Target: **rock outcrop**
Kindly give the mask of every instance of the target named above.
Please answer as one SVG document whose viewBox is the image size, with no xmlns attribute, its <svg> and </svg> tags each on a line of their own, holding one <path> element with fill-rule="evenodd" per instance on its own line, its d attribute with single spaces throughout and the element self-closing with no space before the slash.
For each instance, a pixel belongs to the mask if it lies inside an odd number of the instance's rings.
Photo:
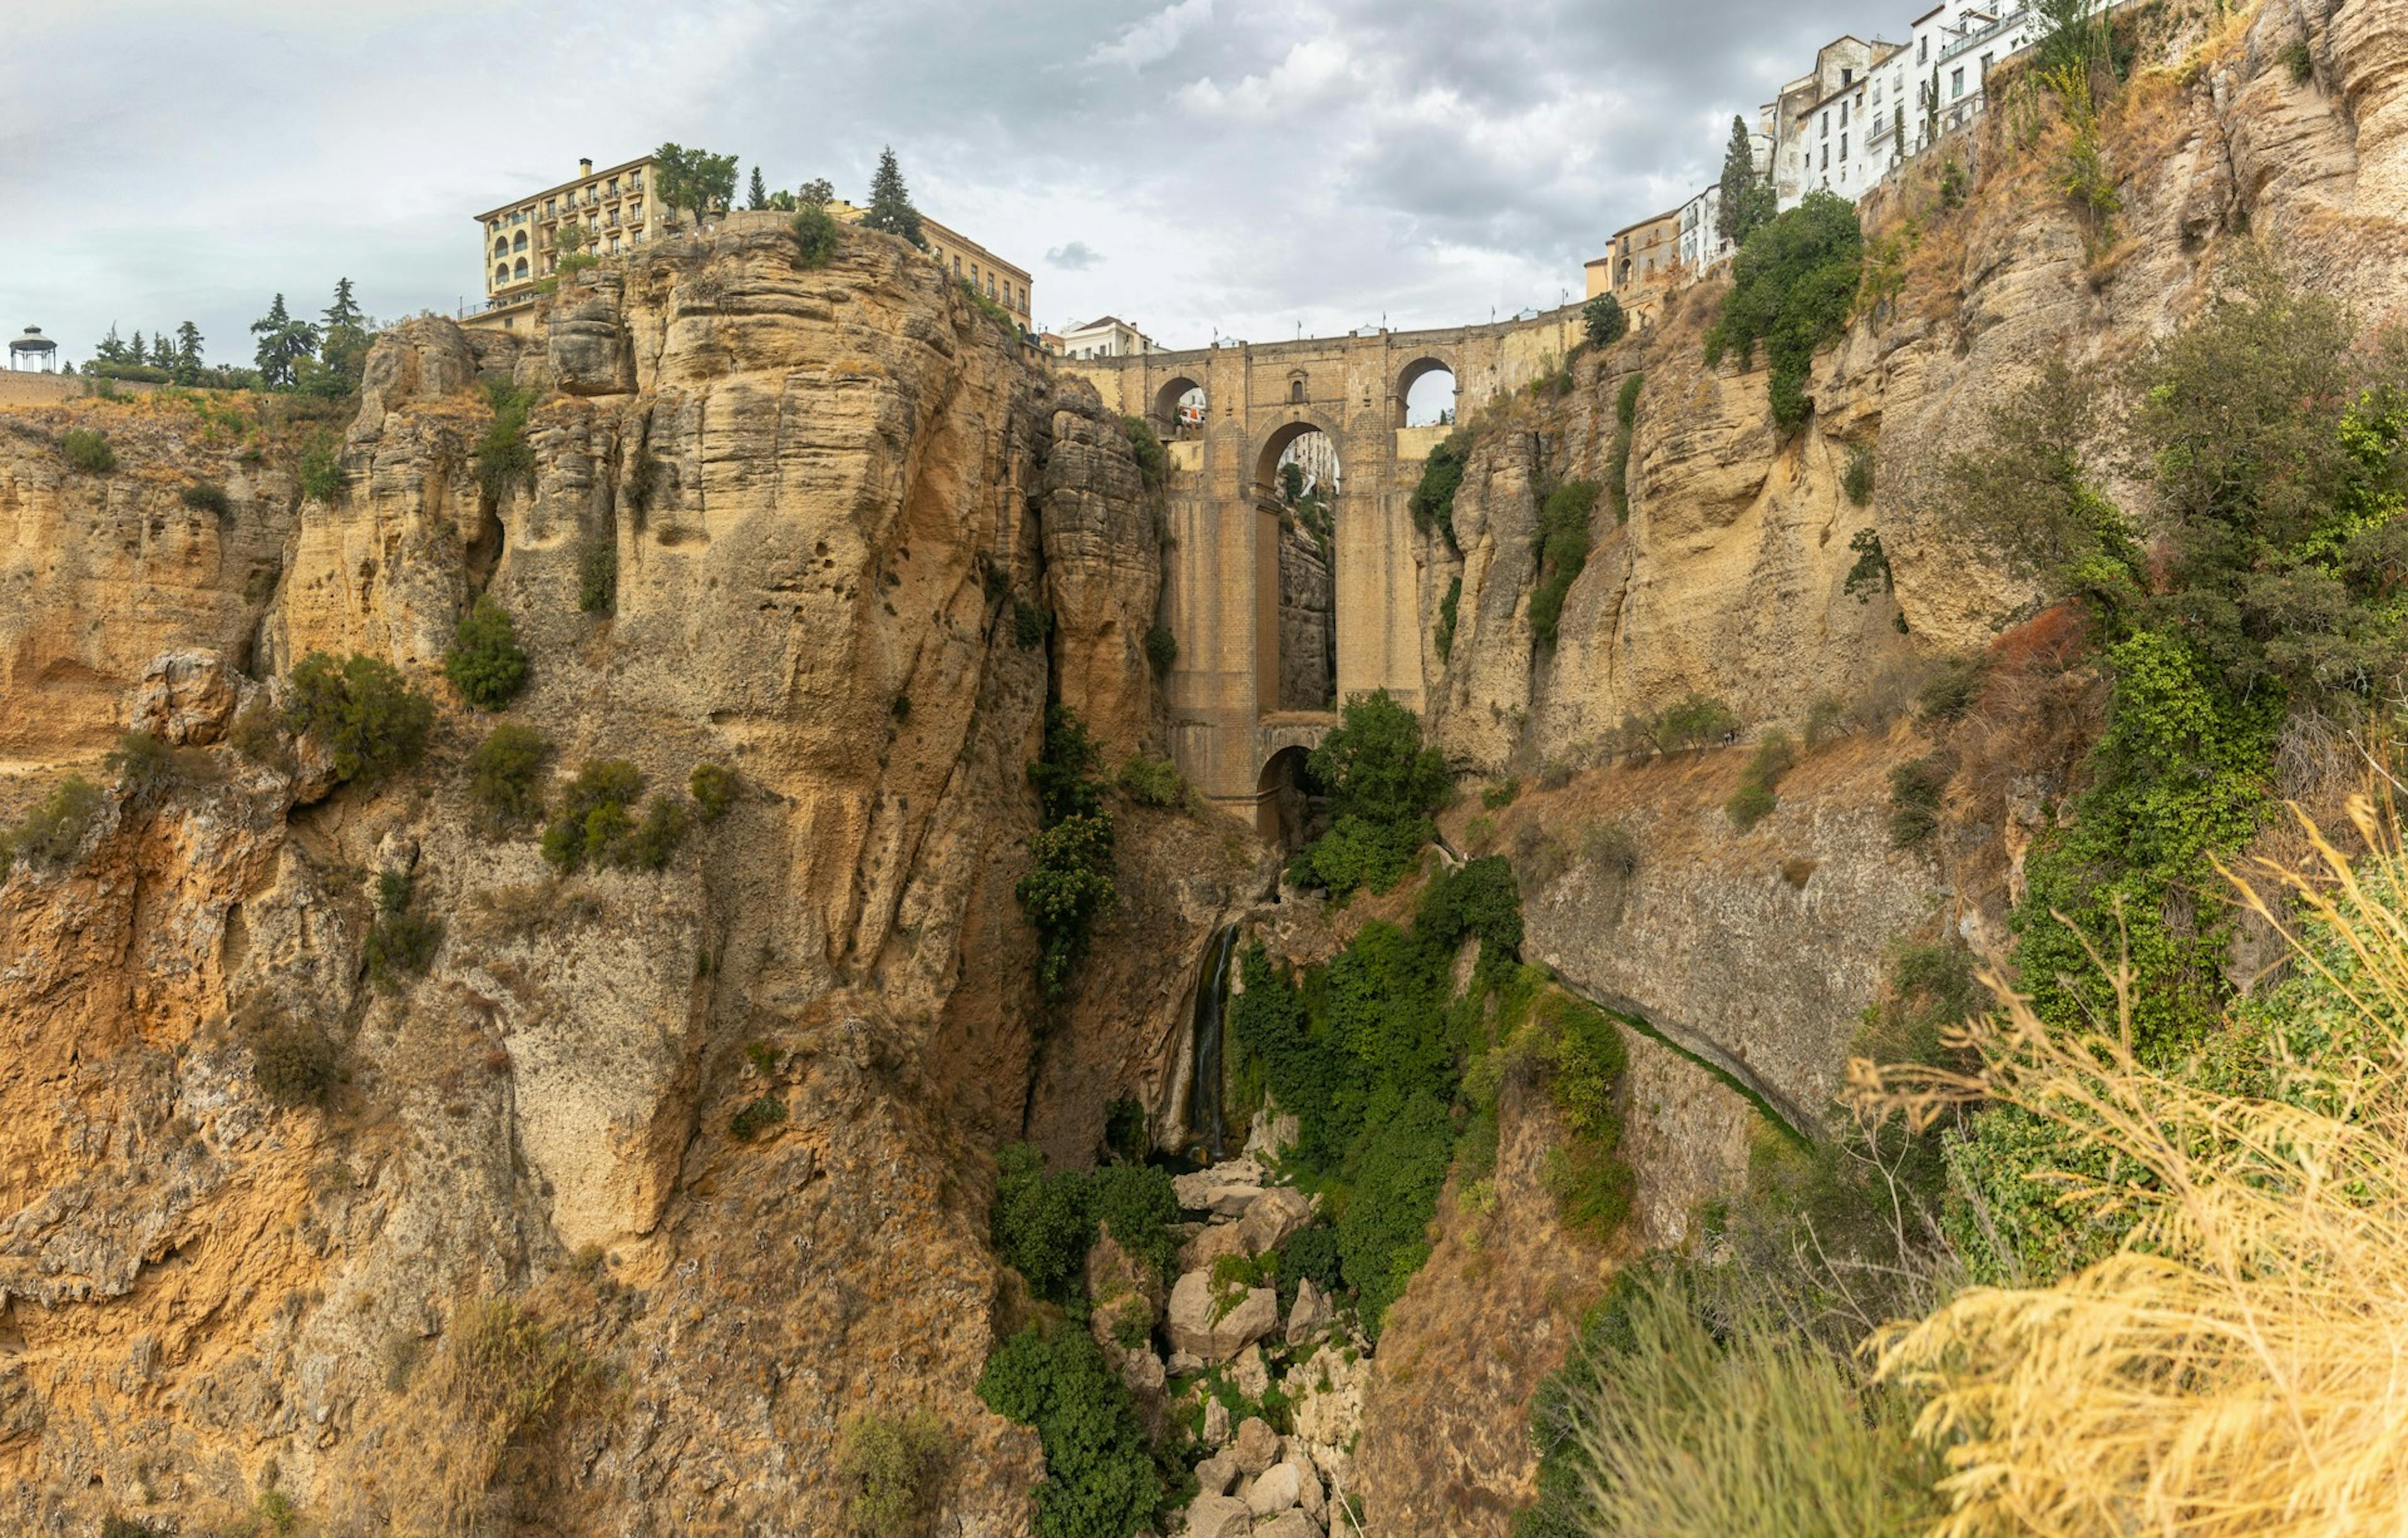
<svg viewBox="0 0 2408 1538">
<path fill-rule="evenodd" d="M 992 1343 L 982 1148 L 1031 1131 L 1084 1155 L 1114 1099 L 1156 1100 L 1195 959 L 1254 873 L 1245 835 L 1171 812 L 1128 811 L 1120 857 L 1127 909 L 1100 927 L 1085 987 L 1040 1042 L 1033 941 L 1011 897 L 1037 819 L 1025 778 L 1049 688 L 1087 714 L 1111 760 L 1161 745 L 1143 644 L 1159 574 L 1158 529 L 1127 438 L 1083 386 L 1062 384 L 916 253 L 864 232 L 817 271 L 773 228 L 660 246 L 573 281 L 532 339 L 417 319 L 380 338 L 347 429 L 162 400 L 0 412 L 0 798 L 18 806 L 137 726 L 179 751 L 166 783 L 109 791 L 77 862 L 19 868 L 0 891 L 0 1526 L 31 1531 L 243 1506 L 268 1481 L 315 1518 L 414 1531 L 463 1490 L 500 1518 L 533 1502 L 560 1531 L 812 1530 L 849 1417 L 932 1410 L 950 1442 L 947 1530 L 998 1537 L 1023 1530 L 1038 1449 L 970 1393 Z M 617 757 L 672 798 L 703 761 L 733 769 L 738 793 L 659 870 L 552 871 L 529 835 L 487 838 L 468 800 L 465 757 L 489 728 L 437 675 L 456 621 L 480 594 L 512 614 L 533 677 L 504 716 L 554 743 L 554 772 Z M 335 789 L 319 758 L 278 731 L 265 681 L 313 651 L 380 657 L 443 702 L 425 763 L 382 783 Z M 518 1299 L 547 1337 L 609 1375 L 608 1401 L 563 1403 L 543 1434 L 481 1447 L 437 1390 L 490 1299 Z M 443 927 L 424 976 L 366 975 L 381 871 Z M 321 1043 L 339 1073 L 317 1108 L 278 1109 L 257 1083 L 263 1041 L 291 1026 Z M 69 469 L 54 443 L 70 424 L 107 432 L 119 467 L 104 477 Z M 527 411 L 522 447 L 494 452 L 496 410 Z M 320 462 L 307 496 L 293 461 L 331 445 L 338 492 Z M 222 511 L 181 495 L 201 481 L 223 487 Z"/>
</svg>

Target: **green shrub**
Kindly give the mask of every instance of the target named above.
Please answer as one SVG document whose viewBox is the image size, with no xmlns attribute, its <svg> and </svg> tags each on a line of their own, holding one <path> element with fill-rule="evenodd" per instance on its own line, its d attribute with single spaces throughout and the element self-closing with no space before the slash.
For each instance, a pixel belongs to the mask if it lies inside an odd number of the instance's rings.
<svg viewBox="0 0 2408 1538">
<path fill-rule="evenodd" d="M 1443 664 L 1449 660 L 1454 638 L 1457 627 L 1459 605 L 1462 589 L 1462 577 L 1458 574 L 1451 579 L 1447 591 L 1440 604 L 1438 624 L 1434 636 L 1434 644 L 1440 661 Z"/>
<path fill-rule="evenodd" d="M 1516 881 L 1511 863 L 1499 855 L 1472 859 L 1458 868 L 1442 871 L 1425 888 L 1414 919 L 1413 934 L 1449 954 L 1468 936 L 1482 941 L 1484 960 L 1505 960 L 1518 956 L 1524 935 Z"/>
<path fill-rule="evenodd" d="M 514 624 L 506 611 L 489 597 L 480 596 L 460 622 L 444 659 L 444 673 L 470 704 L 488 711 L 499 711 L 524 686 L 529 671 L 528 658 L 517 640 Z"/>
<path fill-rule="evenodd" d="M 1177 807 L 1185 804 L 1188 793 L 1186 783 L 1173 763 L 1167 759 L 1156 759 L 1141 754 L 1133 755 L 1123 764 L 1117 778 L 1120 788 L 1132 798 L 1143 804 L 1157 807 Z"/>
<path fill-rule="evenodd" d="M 184 777 L 177 750 L 149 731 L 134 730 L 121 734 L 116 746 L 104 759 L 117 783 L 130 795 L 140 796 L 176 783 Z"/>
<path fill-rule="evenodd" d="M 1353 1165 L 1353 1196 L 1337 1228 L 1344 1279 L 1356 1290 L 1358 1314 L 1367 1334 L 1377 1340 L 1386 1313 L 1429 1252 L 1426 1230 L 1454 1152 L 1454 1128 L 1445 1106 L 1433 1093 L 1412 1094 L 1368 1128 L 1368 1145 Z"/>
<path fill-rule="evenodd" d="M 1106 1366 L 1098 1348 L 1082 1325 L 1066 1324 L 1050 1338 L 1034 1326 L 1007 1340 L 989 1360 L 976 1388 L 984 1404 L 1011 1422 L 1036 1427 L 1045 1454 L 1047 1476 L 1035 1489 L 1037 1538 L 1125 1538 L 1152 1522 L 1167 1493 L 1126 1387 Z"/>
<path fill-rule="evenodd" d="M 1529 613 L 1535 638 L 1541 646 L 1552 647 L 1555 644 L 1562 605 L 1572 582 L 1584 568 L 1590 544 L 1589 521 L 1601 487 L 1595 482 L 1576 479 L 1554 490 L 1541 505 L 1536 539 L 1540 554 L 1540 578 L 1530 602 Z"/>
<path fill-rule="evenodd" d="M 553 754 L 552 744 L 537 730 L 515 723 L 498 724 L 471 755 L 469 796 L 482 830 L 490 837 L 501 837 L 541 821 L 547 767 Z"/>
<path fill-rule="evenodd" d="M 1326 788 L 1334 820 L 1329 831 L 1302 849 L 1292 868 L 1303 879 L 1316 879 L 1336 897 L 1364 885 L 1383 893 L 1403 876 L 1436 830 L 1430 817 L 1451 794 L 1452 778 L 1439 751 L 1423 745 L 1420 719 L 1382 689 L 1347 701 L 1340 723 L 1311 755 L 1308 767 L 1314 782 Z"/>
<path fill-rule="evenodd" d="M 288 725 L 297 733 L 310 737 L 330 755 L 338 782 L 371 781 L 416 763 L 423 752 L 435 714 L 433 702 L 410 689 L 397 669 L 381 659 L 355 653 L 339 662 L 324 653 L 311 653 L 294 667 L 289 678 Z"/>
<path fill-rule="evenodd" d="M 1920 849 L 1938 827 L 1943 792 L 1955 767 L 1941 755 L 1928 755 L 1896 767 L 1890 773 L 1890 841 L 1896 849 Z"/>
<path fill-rule="evenodd" d="M 1013 637 L 1015 644 L 1023 650 L 1034 650 L 1044 643 L 1051 632 L 1052 617 L 1049 611 L 1024 599 L 1015 598 L 1013 602 Z"/>
<path fill-rule="evenodd" d="M 618 553 L 615 540 L 608 538 L 593 538 L 586 542 L 580 552 L 578 565 L 579 606 L 581 612 L 598 615 L 615 614 L 618 576 Z"/>
<path fill-rule="evenodd" d="M 337 1056 L 334 1047 L 313 1023 L 257 1008 L 247 1010 L 237 1021 L 238 1033 L 252 1055 L 255 1082 L 270 1103 L 282 1108 L 322 1104 L 337 1078 Z"/>
<path fill-rule="evenodd" d="M 221 519 L 229 518 L 233 511 L 231 498 L 222 485 L 212 482 L 194 482 L 182 488 L 179 497 L 183 504 L 197 510 L 207 510 Z"/>
<path fill-rule="evenodd" d="M 2313 78 L 2315 62 L 2313 52 L 2305 37 L 2292 39 L 2279 50 L 2278 59 L 2286 67 L 2294 84 L 2305 84 Z"/>
<path fill-rule="evenodd" d="M 1803 742 L 1807 751 L 1812 752 L 1841 736 L 1845 734 L 1849 713 L 1846 704 L 1833 694 L 1818 695 L 1810 704 L 1803 728 Z"/>
<path fill-rule="evenodd" d="M 61 441 L 62 453 L 70 466 L 84 472 L 96 475 L 107 474 L 116 467 L 116 458 L 113 448 L 105 435 L 95 429 L 73 428 L 65 433 Z"/>
<path fill-rule="evenodd" d="M 1041 827 L 1031 842 L 1032 866 L 1015 887 L 1015 897 L 1040 940 L 1039 983 L 1050 999 L 1066 998 L 1073 970 L 1085 951 L 1094 920 L 1118 900 L 1112 871 L 1114 825 L 1102 807 L 1102 783 L 1095 778 L 1097 753 L 1075 714 L 1063 706 L 1048 705 L 1041 757 L 1028 766 L 1028 775 L 1040 798 Z"/>
<path fill-rule="evenodd" d="M 1458 548 L 1452 521 L 1454 501 L 1462 482 L 1473 440 L 1469 431 L 1458 430 L 1431 450 L 1425 462 L 1423 472 L 1408 504 L 1416 527 L 1426 536 L 1442 534 L 1450 546 Z"/>
<path fill-rule="evenodd" d="M 4 877 L 15 860 L 57 867 L 64 864 L 78 853 L 100 812 L 104 799 L 100 788 L 80 776 L 70 774 L 28 811 L 14 829 L 0 831 L 0 877 Z"/>
<path fill-rule="evenodd" d="M 1075 1170 L 1047 1172 L 1043 1155 L 1031 1144 L 1014 1143 L 997 1154 L 998 1183 L 990 1213 L 990 1238 L 998 1258 L 1020 1273 L 1037 1296 L 1054 1301 L 1068 1301 L 1082 1284 L 1085 1255 L 1096 1240 L 1097 1225 L 1084 1174 Z"/>
<path fill-rule="evenodd" d="M 1175 1273 L 1182 1235 L 1182 1214 L 1168 1171 L 1142 1162 L 1102 1166 L 1087 1177 L 1092 1209 L 1099 1229 L 1109 1232 L 1124 1252 L 1168 1282 Z"/>
<path fill-rule="evenodd" d="M 422 975 L 429 969 L 445 929 L 441 922 L 412 911 L 413 882 L 409 874 L 389 870 L 379 874 L 378 918 L 366 940 L 365 956 L 370 979 L 388 991 L 399 991 L 404 975 Z"/>
<path fill-rule="evenodd" d="M 523 389 L 508 383 L 489 381 L 486 388 L 494 417 L 476 445 L 473 459 L 474 476 L 488 500 L 497 504 L 513 485 L 533 490 L 537 469 L 534 450 L 527 438 L 527 423 L 539 395 L 533 388 Z"/>
<path fill-rule="evenodd" d="M 1481 795 L 1482 805 L 1488 811 L 1498 811 L 1510 806 L 1518 796 L 1519 788 L 1518 780 L 1509 777 L 1484 789 Z"/>
<path fill-rule="evenodd" d="M 1894 576 L 1877 530 L 1869 526 L 1852 535 L 1850 548 L 1857 556 L 1843 580 L 1843 594 L 1854 597 L 1861 604 L 1869 603 L 1877 595 L 1886 595 L 1894 591 Z"/>
<path fill-rule="evenodd" d="M 543 853 L 546 859 L 564 871 L 575 870 L 587 862 L 608 863 L 608 857 L 633 832 L 634 825 L 625 809 L 643 792 L 643 774 L 630 762 L 618 759 L 588 760 L 562 791 L 543 838 Z"/>
<path fill-rule="evenodd" d="M 1643 374 L 1634 372 L 1625 380 L 1618 389 L 1615 401 L 1615 419 L 1619 427 L 1627 431 L 1635 426 L 1636 407 L 1643 383 Z"/>
<path fill-rule="evenodd" d="M 1742 775 L 1741 787 L 1726 804 L 1726 812 L 1741 832 L 1747 831 L 1777 807 L 1776 786 L 1781 777 L 1795 764 L 1796 753 L 1788 734 L 1776 728 L 1765 733 Z"/>
<path fill-rule="evenodd" d="M 806 268 L 824 268 L 835 256 L 841 243 L 841 226 L 824 206 L 810 205 L 799 209 L 789 227 L 796 241 L 796 265 Z"/>
<path fill-rule="evenodd" d="M 1868 446 L 1856 445 L 1850 450 L 1849 457 L 1842 477 L 1842 490 L 1852 504 L 1862 508 L 1870 503 L 1874 488 L 1874 462 L 1871 451 Z"/>
<path fill-rule="evenodd" d="M 1954 721 L 1964 717 L 1978 697 L 1986 670 L 1984 658 L 1977 654 L 1945 658 L 1918 692 L 1918 713 L 1924 721 Z"/>
<path fill-rule="evenodd" d="M 1617 524 L 1627 524 L 1629 516 L 1628 467 L 1632 446 L 1632 435 L 1628 429 L 1618 431 L 1610 450 L 1608 471 L 1613 509 Z"/>
<path fill-rule="evenodd" d="M 331 438 L 321 437 L 305 449 L 298 464 L 298 479 L 305 498 L 329 503 L 340 502 L 348 491 L 348 481 L 341 464 L 337 448 Z"/>
<path fill-rule="evenodd" d="M 292 754 L 286 738 L 284 719 L 265 690 L 254 693 L 236 713 L 228 730 L 228 742 L 246 758 L 262 766 L 289 770 L 293 766 Z"/>
<path fill-rule="evenodd" d="M 734 1114 L 730 1121 L 730 1133 L 739 1142 L 751 1142 L 764 1132 L 788 1119 L 788 1110 L 781 1097 L 773 1092 L 764 1094 L 748 1102 Z"/>
<path fill-rule="evenodd" d="M 1145 418 L 1133 415 L 1123 417 L 1123 427 L 1140 472 L 1143 483 L 1149 489 L 1160 489 L 1167 482 L 1170 467 L 1168 452 Z"/>
<path fill-rule="evenodd" d="M 1756 346 L 1764 342 L 1771 367 L 1769 389 L 1773 420 L 1785 432 L 1801 426 L 1813 406 L 1803 390 L 1816 350 L 1837 339 L 1845 327 L 1859 285 L 1863 241 L 1855 208 L 1833 193 L 1809 192 L 1801 203 L 1751 234 L 1732 262 L 1733 281 L 1719 316 L 1705 337 L 1707 363 L 1717 366 L 1727 352 L 1736 352 L 1742 367 L 1751 366 Z"/>
<path fill-rule="evenodd" d="M 1582 313 L 1584 338 L 1591 346 L 1607 347 L 1619 340 L 1627 331 L 1627 318 L 1617 299 L 1612 294 L 1601 294 L 1589 298 L 1584 305 Z"/>
<path fill-rule="evenodd" d="M 1737 715 L 1718 697 L 1692 693 L 1653 719 L 1652 726 L 1656 746 L 1666 755 L 1684 749 L 1699 751 L 1722 741 L 1735 733 L 1739 725 Z"/>
<path fill-rule="evenodd" d="M 837 1461 L 847 1531 L 853 1538 L 917 1538 L 937 1511 L 951 1448 L 943 1426 L 932 1413 L 923 1408 L 898 1419 L 870 1415 L 849 1417 L 841 1428 Z M 835 221 L 822 209 L 808 209 L 801 219 L 815 212 L 833 228 Z"/>
<path fill-rule="evenodd" d="M 706 824 L 716 822 L 732 804 L 738 788 L 737 778 L 732 770 L 714 763 L 703 762 L 695 765 L 690 775 L 689 791 L 695 802 L 698 818 Z"/>
<path fill-rule="evenodd" d="M 1144 640 L 1144 650 L 1149 664 L 1157 675 L 1167 673 L 1176 661 L 1178 654 L 1178 643 L 1175 636 L 1168 626 L 1157 623 L 1150 628 Z"/>
<path fill-rule="evenodd" d="M 169 1538 L 166 1530 L 152 1525 L 119 1516 L 111 1516 L 105 1518 L 99 1531 L 99 1538 Z"/>
<path fill-rule="evenodd" d="M 682 804 L 671 797 L 656 794 L 648 800 L 643 817 L 627 832 L 624 840 L 594 855 L 599 863 L 649 871 L 664 870 L 691 826 L 691 821 Z"/>
</svg>

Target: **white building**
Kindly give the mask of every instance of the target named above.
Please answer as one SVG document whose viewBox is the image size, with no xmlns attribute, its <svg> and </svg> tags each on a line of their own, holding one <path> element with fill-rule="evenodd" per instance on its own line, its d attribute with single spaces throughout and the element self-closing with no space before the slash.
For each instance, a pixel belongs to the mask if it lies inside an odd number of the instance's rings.
<svg viewBox="0 0 2408 1538">
<path fill-rule="evenodd" d="M 1682 205 L 1678 210 L 1678 261 L 1693 277 L 1700 276 L 1733 254 L 1737 245 L 1722 237 L 1719 226 L 1720 183 L 1711 183 Z"/>
<path fill-rule="evenodd" d="M 1126 323 L 1107 315 L 1079 325 L 1067 328 L 1060 334 L 1061 355 L 1075 358 L 1111 357 L 1150 352 L 1157 350 L 1150 338 Z"/>
<path fill-rule="evenodd" d="M 1840 103 L 1850 99 L 1876 65 L 1899 46 L 1844 36 L 1818 49 L 1813 71 L 1785 84 L 1775 101 L 1762 108 L 1763 127 L 1772 139 L 1771 172 L 1779 211 L 1793 209 L 1809 191 L 1831 184 L 1835 149 L 1841 165 L 1850 161 L 1846 149 L 1862 147 L 1862 130 L 1850 126 L 1844 148 L 1834 132 L 1822 128 L 1827 108 L 1836 119 Z"/>
</svg>

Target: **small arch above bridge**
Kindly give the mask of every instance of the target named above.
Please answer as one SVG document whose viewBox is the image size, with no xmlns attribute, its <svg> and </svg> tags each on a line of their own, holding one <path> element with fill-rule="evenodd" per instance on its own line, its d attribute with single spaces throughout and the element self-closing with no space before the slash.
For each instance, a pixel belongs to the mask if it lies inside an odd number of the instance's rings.
<svg viewBox="0 0 2408 1538">
<path fill-rule="evenodd" d="M 1298 440 L 1316 432 L 1327 438 L 1341 466 L 1344 462 L 1344 448 L 1337 432 L 1310 414 L 1276 426 L 1265 438 L 1256 458 L 1254 469 L 1254 490 L 1258 498 L 1277 497 L 1279 484 L 1279 466 L 1283 454 Z"/>
</svg>

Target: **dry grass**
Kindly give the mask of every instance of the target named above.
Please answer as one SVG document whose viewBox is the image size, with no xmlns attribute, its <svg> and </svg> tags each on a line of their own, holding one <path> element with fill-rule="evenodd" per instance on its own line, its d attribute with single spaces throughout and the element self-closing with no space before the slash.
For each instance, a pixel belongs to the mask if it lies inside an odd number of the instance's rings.
<svg viewBox="0 0 2408 1538">
<path fill-rule="evenodd" d="M 2223 1088 L 2212 1072 L 2163 1076 L 2142 1066 L 2130 1047 L 2130 971 L 2115 971 L 2125 1008 L 2114 1030 L 2057 1038 L 1995 980 L 2005 1007 L 1964 1034 L 1984 1066 L 1976 1075 L 1851 1065 L 1862 1099 L 1920 1117 L 1974 1096 L 2023 1108 L 2054 1128 L 2066 1154 L 2106 1152 L 2119 1174 L 2105 1183 L 2057 1171 L 2043 1175 L 2076 1210 L 2138 1219 L 2120 1253 L 2047 1287 L 1968 1287 L 1921 1321 L 1890 1327 L 1869 1343 L 1883 1376 L 1926 1398 L 1918 1432 L 1944 1452 L 1952 1513 L 1934 1532 L 2155 1533 L 2197 1538 L 2398 1533 L 2408 1530 L 2408 915 L 2394 885 L 2364 885 L 2363 874 L 2401 869 L 2397 836 L 2359 796 L 2350 817 L 2377 857 L 2358 868 L 2303 817 L 2314 870 L 2261 869 L 2241 900 L 2287 938 L 2303 976 L 2322 981 L 2315 1051 L 2273 1031 L 2269 1070 L 2255 1092 Z M 2287 896 L 2282 913 L 2259 887 Z"/>
</svg>

